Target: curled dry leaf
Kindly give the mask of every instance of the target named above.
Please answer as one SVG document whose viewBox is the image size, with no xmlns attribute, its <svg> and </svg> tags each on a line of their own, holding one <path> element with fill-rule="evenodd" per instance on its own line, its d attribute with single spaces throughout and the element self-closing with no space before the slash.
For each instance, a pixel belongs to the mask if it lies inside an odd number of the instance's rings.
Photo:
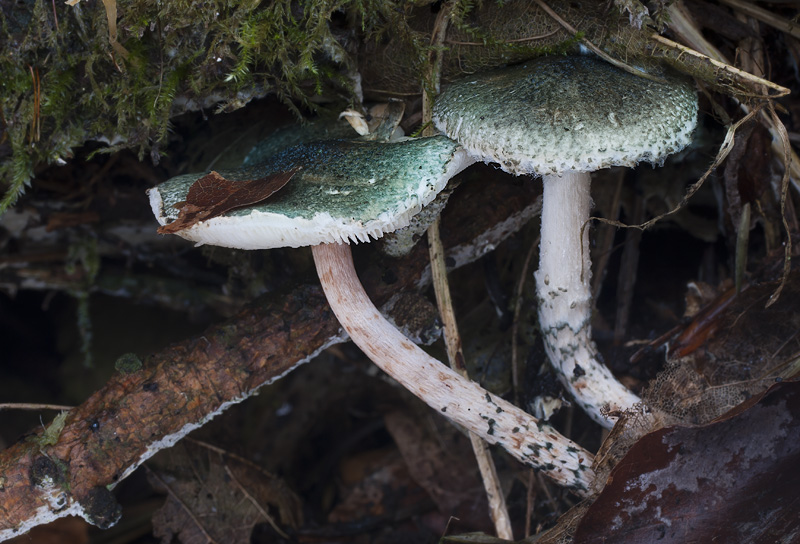
<svg viewBox="0 0 800 544">
<path fill-rule="evenodd" d="M 643 395 L 648 405 L 675 418 L 674 422 L 704 424 L 721 415 L 750 397 L 763 391 L 773 383 L 776 378 L 789 379 L 797 373 L 800 348 L 800 315 L 797 311 L 800 300 L 800 272 L 795 271 L 787 277 L 781 300 L 766 308 L 767 303 L 778 284 L 771 282 L 751 285 L 737 295 L 732 288 L 724 293 L 695 316 L 691 323 L 670 340 L 665 369 L 651 382 Z"/>
<path fill-rule="evenodd" d="M 214 218 L 234 209 L 250 206 L 264 201 L 285 186 L 301 168 L 297 167 L 288 171 L 276 173 L 262 178 L 244 181 L 230 181 L 214 170 L 194 182 L 188 191 L 186 200 L 176 205 L 180 215 L 176 220 L 157 229 L 160 234 L 173 234 L 191 227 L 200 222 Z"/>
</svg>

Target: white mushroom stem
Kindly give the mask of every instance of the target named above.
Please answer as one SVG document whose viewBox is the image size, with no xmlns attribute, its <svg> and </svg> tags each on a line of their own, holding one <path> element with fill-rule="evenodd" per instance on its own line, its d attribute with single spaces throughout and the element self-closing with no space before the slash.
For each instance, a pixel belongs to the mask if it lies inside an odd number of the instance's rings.
<svg viewBox="0 0 800 544">
<path fill-rule="evenodd" d="M 617 381 L 605 365 L 598 360 L 598 352 L 591 338 L 592 297 L 590 288 L 591 262 L 588 241 L 588 228 L 580 235 L 583 225 L 588 221 L 591 207 L 590 187 L 591 179 L 589 173 L 567 173 L 560 175 L 547 175 L 542 178 L 544 187 L 540 237 L 540 268 L 535 274 L 539 307 L 539 321 L 547 353 L 562 381 L 579 404 L 596 421 L 608 429 L 615 423 L 602 415 L 601 410 L 605 407 L 615 410 L 623 410 L 638 402 L 639 398 Z"/>
<path fill-rule="evenodd" d="M 474 382 L 464 378 L 426 353 L 391 325 L 377 310 L 363 289 L 355 271 L 349 246 L 337 244 L 324 244 L 312 247 L 319 277 L 329 303 L 338 319 L 353 341 L 374 363 L 407 389 L 437 411 L 492 444 L 499 444 L 513 456 L 527 465 L 541 470 L 560 485 L 574 488 L 580 495 L 585 495 L 595 477 L 591 467 L 593 456 L 578 445 L 561 435 L 550 426 L 537 420 L 519 408 L 487 391 Z"/>
</svg>

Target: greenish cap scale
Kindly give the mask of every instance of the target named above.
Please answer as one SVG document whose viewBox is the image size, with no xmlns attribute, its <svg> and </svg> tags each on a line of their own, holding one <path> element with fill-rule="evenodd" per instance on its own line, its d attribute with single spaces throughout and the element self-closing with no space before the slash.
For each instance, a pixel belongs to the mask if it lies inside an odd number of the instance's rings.
<svg viewBox="0 0 800 544">
<path fill-rule="evenodd" d="M 437 128 L 463 145 L 477 160 L 499 163 L 502 169 L 516 175 L 528 174 L 545 175 L 566 172 L 588 172 L 612 166 L 633 166 L 640 162 L 661 163 L 665 157 L 680 150 L 689 143 L 696 124 L 698 106 L 696 93 L 690 81 L 671 76 L 663 83 L 637 76 L 590 56 L 544 57 L 522 65 L 468 77 L 449 86 L 436 101 L 432 118 Z"/>
<path fill-rule="evenodd" d="M 279 247 L 297 247 L 327 243 L 365 242 L 402 227 L 443 189 L 449 179 L 474 162 L 457 143 L 442 135 L 392 143 L 352 140 L 337 140 L 302 144 L 283 150 L 265 161 L 251 167 L 219 172 L 227 180 L 244 181 L 263 178 L 272 174 L 302 167 L 286 186 L 261 205 L 235 210 L 180 231 L 179 235 L 194 242 L 243 249 L 265 249 Z M 151 206 L 160 225 L 176 220 L 178 212 L 174 205 L 184 201 L 191 185 L 205 174 L 190 174 L 173 178 L 149 191 Z"/>
<path fill-rule="evenodd" d="M 272 156 L 286 148 L 297 145 L 316 141 L 342 139 L 356 139 L 359 135 L 346 120 L 339 119 L 317 119 L 299 124 L 295 124 L 280 128 L 268 137 L 257 143 L 248 153 L 244 159 L 241 166 L 246 167 L 255 165 L 268 159 Z"/>
</svg>

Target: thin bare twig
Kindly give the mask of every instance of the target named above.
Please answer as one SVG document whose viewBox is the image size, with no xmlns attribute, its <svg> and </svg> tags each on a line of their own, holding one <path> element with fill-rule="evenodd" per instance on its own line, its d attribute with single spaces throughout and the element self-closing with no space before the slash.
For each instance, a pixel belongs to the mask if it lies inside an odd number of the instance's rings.
<svg viewBox="0 0 800 544">
<path fill-rule="evenodd" d="M 526 539 L 531 536 L 532 517 L 534 509 L 536 497 L 537 495 L 535 491 L 535 479 L 536 475 L 534 469 L 529 469 L 528 473 L 528 477 L 526 499 L 526 510 L 525 521 L 524 538 Z"/>
<path fill-rule="evenodd" d="M 523 43 L 528 41 L 532 41 L 544 39 L 554 35 L 560 31 L 560 29 L 557 29 L 540 35 L 514 39 L 501 41 L 500 43 L 506 44 L 517 43 Z M 482 42 L 467 42 L 452 40 L 446 40 L 445 43 L 453 45 L 474 46 L 487 46 L 487 44 Z"/>
<path fill-rule="evenodd" d="M 41 410 L 45 410 L 68 411 L 73 409 L 73 406 L 51 404 L 29 403 L 0 403 L 0 411 L 7 410 L 28 410 L 32 411 Z"/>
<path fill-rule="evenodd" d="M 515 404 L 520 405 L 519 392 L 519 371 L 518 350 L 519 320 L 523 299 L 523 290 L 527 278 L 532 276 L 528 271 L 530 267 L 530 263 L 535 252 L 539 246 L 539 236 L 531 245 L 528 251 L 520 273 L 515 294 L 515 304 L 511 332 L 511 351 L 512 381 L 513 393 Z"/>
<path fill-rule="evenodd" d="M 580 38 L 581 43 L 605 61 L 627 72 L 643 78 L 665 84 L 665 80 L 637 69 L 605 53 L 584 36 Z M 536 4 L 567 31 L 574 36 L 578 36 L 578 31 L 571 25 L 550 8 L 544 0 L 533 0 Z"/>
<path fill-rule="evenodd" d="M 444 254 L 439 235 L 439 217 L 428 230 L 428 236 L 432 274 L 432 281 L 444 328 L 444 337 L 450 366 L 465 378 L 469 378 L 461 348 L 461 343 L 446 274 Z M 472 432 L 468 434 L 480 471 L 490 507 L 490 512 L 498 537 L 508 540 L 513 540 L 513 533 L 504 495 L 491 454 L 485 442 Z"/>
<path fill-rule="evenodd" d="M 774 95 L 766 96 L 756 94 L 752 94 L 753 97 L 762 98 L 779 98 L 789 94 L 790 90 L 787 88 L 757 76 L 749 73 L 729 64 L 716 59 L 654 33 L 651 35 L 651 39 L 667 47 L 680 51 L 681 54 L 689 55 L 709 63 L 715 67 L 723 71 L 734 75 L 755 85 L 762 85 L 771 89 L 778 93 Z"/>
<path fill-rule="evenodd" d="M 444 335 L 448 359 L 451 367 L 465 378 L 469 378 L 461 348 L 461 341 L 450 294 L 443 248 L 439 232 L 440 220 L 438 216 L 428 230 L 429 250 L 433 284 L 437 302 L 444 326 Z M 469 437 L 481 475 L 489 504 L 490 514 L 498 537 L 513 541 L 513 533 L 504 495 L 491 454 L 486 443 L 471 431 Z M 431 40 L 432 49 L 429 58 L 429 69 L 426 79 L 423 83 L 423 124 L 427 125 L 423 133 L 431 136 L 434 130 L 431 122 L 433 104 L 440 87 L 441 69 L 443 60 L 442 47 L 445 40 L 450 17 L 454 4 L 448 2 L 441 9 L 436 21 Z"/>
</svg>

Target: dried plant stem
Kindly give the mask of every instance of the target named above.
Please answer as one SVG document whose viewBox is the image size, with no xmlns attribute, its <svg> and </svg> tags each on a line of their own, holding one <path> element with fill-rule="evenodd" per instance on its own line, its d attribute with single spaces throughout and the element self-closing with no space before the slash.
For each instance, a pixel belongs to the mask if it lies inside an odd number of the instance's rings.
<svg viewBox="0 0 800 544">
<path fill-rule="evenodd" d="M 750 2 L 746 2 L 741 0 L 720 0 L 722 4 L 727 4 L 742 13 L 767 24 L 800 40 L 800 28 L 797 24 L 787 20 L 765 9 L 761 8 Z"/>
<path fill-rule="evenodd" d="M 520 387 L 519 378 L 519 361 L 518 346 L 520 315 L 523 302 L 523 298 L 524 286 L 527 278 L 531 275 L 529 271 L 531 261 L 534 254 L 539 246 L 540 240 L 538 236 L 535 241 L 529 248 L 521 270 L 517 284 L 515 295 L 515 302 L 511 333 L 512 342 L 511 347 L 512 382 L 515 404 L 519 405 L 519 391 Z"/>
<path fill-rule="evenodd" d="M 707 40 L 686 13 L 679 1 L 669 7 L 670 23 L 670 29 L 689 44 L 695 51 L 660 36 L 656 41 L 677 45 L 684 50 L 683 52 L 694 56 L 709 57 L 711 62 L 718 61 L 722 66 L 738 70 L 732 66 L 722 53 Z M 784 126 L 766 113 L 762 113 L 762 118 L 767 124 L 773 139 L 772 144 L 773 154 L 777 157 L 783 156 L 785 152 L 781 134 L 781 128 L 785 131 Z M 789 89 L 740 70 L 729 72 L 738 75 L 756 84 L 763 85 L 778 92 L 772 98 L 782 97 L 790 93 Z M 784 165 L 789 169 L 791 174 L 790 178 L 796 190 L 800 191 L 800 159 L 790 147 L 789 152 L 789 162 Z M 752 108 L 741 102 L 740 107 L 745 114 L 749 114 Z"/>
<path fill-rule="evenodd" d="M 378 366 L 408 390 L 443 415 L 492 444 L 499 444 L 514 457 L 529 466 L 536 467 L 562 486 L 571 487 L 580 495 L 586 494 L 594 479 L 594 473 L 591 468 L 593 456 L 577 444 L 561 435 L 549 425 L 538 420 L 512 404 L 496 396 L 442 364 L 411 342 L 385 319 L 371 302 L 356 275 L 349 245 L 323 244 L 312 248 L 315 262 L 323 289 L 334 313 L 355 344 Z"/>
<path fill-rule="evenodd" d="M 767 307 L 777 300 L 787 280 L 791 265 L 792 238 L 785 211 L 788 188 L 791 182 L 796 191 L 800 191 L 800 158 L 791 147 L 786 127 L 778 117 L 772 100 L 768 100 L 766 108 L 761 104 L 751 107 L 743 103 L 738 104 L 746 116 L 731 126 L 718 154 L 714 167 L 718 165 L 721 157 L 727 156 L 731 148 L 725 149 L 730 137 L 731 143 L 736 129 L 747 119 L 758 113 L 762 121 L 767 125 L 772 136 L 772 153 L 783 160 L 784 172 L 778 190 L 781 197 L 781 211 L 782 221 L 786 235 L 783 277 L 780 284 L 767 305 Z M 686 53 L 696 55 L 703 53 L 718 58 L 710 60 L 728 63 L 726 58 L 703 37 L 691 19 L 687 16 L 681 3 L 677 2 L 668 8 L 671 19 L 670 27 L 681 36 L 693 36 L 692 46 L 700 52 L 687 49 Z M 763 98 L 775 98 L 789 94 L 790 90 L 741 70 L 742 77 L 747 76 L 756 83 L 778 91 L 778 95 Z"/>
<path fill-rule="evenodd" d="M 789 89 L 744 71 L 723 61 L 701 53 L 657 34 L 654 34 L 650 37 L 655 41 L 667 47 L 678 50 L 683 54 L 693 56 L 699 59 L 706 61 L 715 67 L 755 84 L 765 86 L 779 93 L 770 98 L 775 98 L 787 95 L 791 92 Z M 711 48 L 711 51 L 715 51 L 721 55 L 715 48 Z"/>
<path fill-rule="evenodd" d="M 432 281 L 439 310 L 443 322 L 446 350 L 451 368 L 468 380 L 469 377 L 461 347 L 461 342 L 451 298 L 442 244 L 439 234 L 439 218 L 428 228 L 428 237 L 432 276 Z M 471 431 L 469 437 L 479 468 L 489 504 L 490 512 L 498 537 L 508 540 L 513 540 L 513 533 L 504 495 L 491 454 L 486 443 Z"/>
<path fill-rule="evenodd" d="M 0 403 L 0 411 L 5 410 L 28 410 L 30 411 L 45 410 L 68 411 L 74 408 L 73 406 L 50 404 L 26 403 Z"/>
<path fill-rule="evenodd" d="M 595 54 L 607 62 L 627 72 L 646 79 L 663 83 L 662 79 L 637 69 L 621 61 L 610 56 L 585 37 L 580 37 L 581 43 Z M 535 3 L 549 16 L 553 19 L 573 36 L 579 36 L 578 30 L 561 17 L 543 0 L 534 0 Z"/>
<path fill-rule="evenodd" d="M 432 276 L 432 281 L 440 314 L 444 325 L 444 338 L 449 362 L 452 369 L 469 381 L 469 378 L 461 348 L 461 342 L 451 298 L 444 258 L 444 251 L 439 232 L 440 221 L 438 216 L 428 230 L 428 237 Z M 498 538 L 513 540 L 513 533 L 504 495 L 491 454 L 485 442 L 472 431 L 468 435 L 478 465 L 489 505 L 489 510 Z M 434 100 L 440 89 L 441 69 L 443 59 L 441 52 L 445 41 L 451 12 L 454 4 L 450 2 L 443 5 L 437 17 L 431 40 L 432 49 L 429 55 L 429 68 L 426 79 L 423 83 L 423 104 L 422 121 L 425 128 L 422 133 L 431 136 L 434 131 L 431 121 Z"/>
<path fill-rule="evenodd" d="M 540 35 L 526 37 L 522 38 L 506 40 L 500 42 L 506 44 L 517 43 L 521 43 L 540 40 L 547 38 L 560 32 L 560 29 L 556 28 L 556 29 Z M 446 40 L 446 44 L 455 45 L 472 46 L 485 47 L 488 45 L 484 42 L 474 42 L 450 40 Z"/>
<path fill-rule="evenodd" d="M 529 469 L 528 474 L 527 490 L 526 499 L 526 510 L 525 521 L 524 538 L 526 539 L 531 536 L 531 528 L 536 496 L 535 485 L 535 471 Z"/>
</svg>

